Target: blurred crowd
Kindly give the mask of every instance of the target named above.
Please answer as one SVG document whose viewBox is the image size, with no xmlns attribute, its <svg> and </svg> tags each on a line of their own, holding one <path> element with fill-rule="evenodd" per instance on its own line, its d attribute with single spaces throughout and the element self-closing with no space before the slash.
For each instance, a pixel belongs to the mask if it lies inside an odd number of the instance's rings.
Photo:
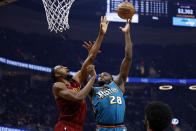
<svg viewBox="0 0 196 131">
<path fill-rule="evenodd" d="M 55 105 L 52 100 L 50 88 L 49 86 L 44 86 L 36 83 L 36 87 L 32 87 L 32 85 L 28 82 L 30 82 L 30 78 L 26 76 L 16 76 L 18 77 L 10 76 L 5 76 L 1 81 L 0 87 L 1 86 L 0 90 L 1 94 L 0 99 L 0 125 L 11 127 L 15 127 L 19 128 L 37 130 L 44 130 L 48 131 L 53 130 L 53 126 L 57 119 L 57 111 Z"/>
<path fill-rule="evenodd" d="M 87 51 L 82 47 L 83 41 L 90 41 L 88 40 L 73 40 L 66 35 L 67 34 L 53 36 L 34 34 L 25 34 L 7 30 L 9 29 L 0 29 L 0 42 L 4 44 L 1 47 L 1 56 L 9 59 L 43 66 L 52 67 L 58 64 L 64 65 L 70 68 L 72 71 L 76 71 L 80 69 L 81 65 L 87 56 Z M 168 45 L 160 45 L 156 43 L 133 43 L 133 58 L 131 70 L 130 75 L 132 77 L 142 77 L 165 78 L 195 78 L 196 66 L 196 62 L 193 58 L 196 54 L 195 49 L 196 45 L 190 43 L 179 45 L 176 43 L 172 43 Z M 121 62 L 124 56 L 124 41 L 121 43 L 108 43 L 104 39 L 101 48 L 101 53 L 97 57 L 95 63 L 97 72 L 107 71 L 114 75 L 118 74 Z"/>
<path fill-rule="evenodd" d="M 38 79 L 34 76 L 38 74 L 36 73 L 21 69 L 19 74 L 10 72 L 3 74 L 0 80 L 0 93 L 1 91 L 0 100 L 0 126 L 12 127 L 40 131 L 52 131 L 56 122 L 58 118 L 58 110 L 56 104 L 52 95 L 51 86 L 52 84 L 48 75 L 39 74 L 40 76 L 44 75 Z M 143 122 L 144 118 L 144 109 L 148 102 L 153 101 L 162 101 L 170 105 L 172 109 L 175 118 L 177 118 L 180 123 L 176 126 L 182 131 L 196 131 L 195 115 L 196 117 L 196 100 L 194 99 L 196 96 L 196 92 L 190 90 L 184 85 L 174 86 L 174 89 L 167 91 L 162 91 L 158 89 L 159 85 L 153 84 L 136 84 L 130 83 L 125 86 L 127 90 L 125 94 L 126 106 L 125 123 L 129 131 L 145 131 L 145 127 Z M 84 127 L 84 131 L 91 131 L 95 129 L 96 122 L 92 108 L 88 99 L 87 98 L 88 107 L 88 111 Z M 29 72 L 27 73 L 32 75 L 21 75 L 20 72 Z M 171 126 L 167 131 L 172 131 L 175 129 Z M 45 78 L 47 76 L 48 80 Z"/>
<path fill-rule="evenodd" d="M 11 67 L 11 71 L 9 65 L 0 64 L 0 125 L 3 126 L 42 131 L 52 131 L 58 118 L 58 110 L 51 91 L 52 82 L 50 78 L 49 74 L 40 73 L 17 68 L 18 67 Z M 50 67 L 60 64 L 69 67 L 72 71 L 76 71 L 80 69 L 81 65 L 88 54 L 86 50 L 82 47 L 83 40 L 73 40 L 65 34 L 56 36 L 41 36 L 37 34 L 25 34 L 7 30 L 9 29 L 0 29 L 0 43 L 2 43 L 0 57 L 4 57 L 9 59 L 32 64 Z M 146 131 L 143 121 L 144 119 L 144 109 L 148 102 L 157 100 L 162 101 L 170 105 L 174 114 L 174 117 L 179 119 L 180 122 L 175 130 L 172 126 L 166 131 L 196 131 L 196 99 L 196 92 L 188 90 L 187 85 L 175 85 L 173 90 L 169 91 L 160 91 L 157 87 L 160 85 L 144 84 L 136 85 L 132 83 L 128 83 L 126 86 L 127 91 L 125 95 L 126 105 L 125 123 L 129 131 Z M 133 59 L 129 78 L 130 77 L 141 77 L 164 78 L 195 78 L 196 66 L 196 62 L 194 58 L 196 45 L 187 43 L 187 45 L 178 45 L 175 43 L 171 43 L 171 45 L 160 45 L 155 43 L 147 44 L 133 43 Z M 107 41 L 103 41 L 101 52 L 96 58 L 95 63 L 97 74 L 106 71 L 114 75 L 118 74 L 121 62 L 124 55 L 124 44 L 120 43 L 107 43 Z M 91 131 L 95 129 L 96 121 L 90 103 L 87 98 L 88 106 L 88 111 L 84 128 L 84 131 Z"/>
</svg>

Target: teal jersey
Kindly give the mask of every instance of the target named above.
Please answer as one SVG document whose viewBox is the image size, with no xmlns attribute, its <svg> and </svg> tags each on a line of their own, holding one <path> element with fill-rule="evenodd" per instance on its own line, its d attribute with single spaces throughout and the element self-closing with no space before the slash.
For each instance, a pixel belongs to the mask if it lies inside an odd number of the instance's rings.
<svg viewBox="0 0 196 131">
<path fill-rule="evenodd" d="M 105 84 L 104 87 L 94 87 L 93 94 L 92 102 L 94 111 L 96 114 L 96 119 L 98 124 L 108 124 L 110 125 L 124 123 L 125 106 L 125 102 L 122 91 L 120 89 L 114 82 L 109 83 L 111 84 Z"/>
</svg>

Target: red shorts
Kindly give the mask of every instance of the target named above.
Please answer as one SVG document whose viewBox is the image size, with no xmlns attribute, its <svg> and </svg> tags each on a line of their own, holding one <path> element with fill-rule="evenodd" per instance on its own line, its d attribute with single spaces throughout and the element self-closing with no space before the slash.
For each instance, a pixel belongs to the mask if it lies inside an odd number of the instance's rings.
<svg viewBox="0 0 196 131">
<path fill-rule="evenodd" d="M 63 120 L 60 121 L 59 120 L 55 126 L 55 127 L 54 131 L 83 131 L 83 125 L 81 124 L 82 125 L 76 124 L 72 123 L 74 122 L 61 121 Z"/>
</svg>

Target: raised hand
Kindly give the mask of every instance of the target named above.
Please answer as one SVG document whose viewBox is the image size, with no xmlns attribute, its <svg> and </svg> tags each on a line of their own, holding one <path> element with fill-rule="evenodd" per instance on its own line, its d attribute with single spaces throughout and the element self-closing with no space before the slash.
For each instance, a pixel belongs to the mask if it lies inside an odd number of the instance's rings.
<svg viewBox="0 0 196 131">
<path fill-rule="evenodd" d="M 87 68 L 88 73 L 92 76 L 90 77 L 96 77 L 96 75 L 95 66 L 93 65 L 89 65 Z"/>
<path fill-rule="evenodd" d="M 130 20 L 127 20 L 125 27 L 120 27 L 121 30 L 125 33 L 129 33 L 130 31 Z"/>
<path fill-rule="evenodd" d="M 107 30 L 109 22 L 108 20 L 107 22 L 106 16 L 101 16 L 100 28 L 100 32 L 101 34 L 105 34 Z"/>
<path fill-rule="evenodd" d="M 84 41 L 84 44 L 82 45 L 86 50 L 87 48 L 88 54 L 95 43 L 95 40 L 93 43 L 90 41 L 88 42 Z M 99 50 L 98 53 L 101 53 L 101 50 Z"/>
</svg>

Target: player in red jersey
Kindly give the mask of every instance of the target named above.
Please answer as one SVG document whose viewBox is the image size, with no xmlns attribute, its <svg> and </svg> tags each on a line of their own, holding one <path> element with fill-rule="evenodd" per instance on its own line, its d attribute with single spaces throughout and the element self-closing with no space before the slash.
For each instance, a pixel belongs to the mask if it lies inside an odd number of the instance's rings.
<svg viewBox="0 0 196 131">
<path fill-rule="evenodd" d="M 86 111 L 86 106 L 85 97 L 87 96 L 93 85 L 96 77 L 96 73 L 93 65 L 89 65 L 88 67 L 88 71 L 91 76 L 91 78 L 83 89 L 80 90 L 80 83 L 73 79 L 68 69 L 68 68 L 61 66 L 56 66 L 54 69 L 56 73 L 56 74 L 60 73 L 64 74 L 64 78 L 62 77 L 55 77 L 55 79 L 57 78 L 56 82 L 53 87 L 53 93 L 60 113 L 59 120 L 55 127 L 55 131 L 82 131 L 83 129 L 83 124 L 85 119 Z"/>
<path fill-rule="evenodd" d="M 60 65 L 54 67 L 51 74 L 55 82 L 52 88 L 55 99 L 60 113 L 58 122 L 55 127 L 55 131 L 81 131 L 83 130 L 83 126 L 86 114 L 86 104 L 85 99 L 86 97 L 89 93 L 94 82 L 95 76 L 94 66 L 90 65 L 91 64 L 92 64 L 98 52 L 107 29 L 109 23 L 106 19 L 106 17 L 101 17 L 100 29 L 98 37 L 89 53 L 88 57 L 87 58 L 83 64 L 81 68 L 73 77 L 70 73 L 68 68 Z M 87 83 L 89 72 L 92 77 Z M 81 90 L 81 85 L 83 85 L 86 84 L 86 86 L 82 89 Z"/>
</svg>

